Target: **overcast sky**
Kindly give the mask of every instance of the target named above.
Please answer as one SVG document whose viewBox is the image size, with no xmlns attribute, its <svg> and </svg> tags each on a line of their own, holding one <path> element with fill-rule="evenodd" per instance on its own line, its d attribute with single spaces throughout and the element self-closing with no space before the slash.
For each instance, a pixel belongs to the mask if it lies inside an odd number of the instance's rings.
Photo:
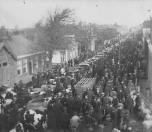
<svg viewBox="0 0 152 132">
<path fill-rule="evenodd" d="M 14 28 L 17 24 L 19 28 L 23 28 L 30 27 L 40 20 L 41 18 L 46 16 L 48 10 L 53 9 L 57 6 L 63 8 L 70 7 L 68 8 L 75 9 L 75 15 L 77 18 L 77 20 L 94 23 L 101 24 L 114 24 L 115 22 L 122 25 L 126 25 L 130 27 L 135 26 L 140 24 L 145 20 L 146 20 L 150 18 L 150 13 L 151 15 L 152 17 L 152 0 L 0 0 L 0 26 L 5 25 L 6 28 Z M 147 11 L 151 9 L 151 11 L 149 12 Z"/>
</svg>

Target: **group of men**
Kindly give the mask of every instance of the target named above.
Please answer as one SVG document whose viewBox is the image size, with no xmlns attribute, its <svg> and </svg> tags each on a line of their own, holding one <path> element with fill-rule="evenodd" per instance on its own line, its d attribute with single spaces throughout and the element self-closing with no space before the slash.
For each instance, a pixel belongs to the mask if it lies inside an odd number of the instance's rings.
<svg viewBox="0 0 152 132">
<path fill-rule="evenodd" d="M 119 63 L 119 55 L 118 57 L 119 47 L 117 46 L 113 46 L 112 50 L 106 53 L 105 54 L 104 59 L 100 59 L 90 65 L 91 73 L 92 77 L 96 77 L 96 82 L 93 88 L 90 88 L 83 92 L 83 96 L 82 97 L 77 94 L 77 90 L 74 85 L 82 78 L 77 79 L 71 77 L 70 80 L 67 76 L 60 73 L 60 78 L 56 79 L 56 86 L 52 94 L 52 100 L 48 104 L 47 110 L 48 120 L 48 130 L 51 130 L 53 132 L 57 132 L 62 129 L 65 132 L 69 131 L 88 132 L 94 131 L 95 132 L 100 131 L 107 132 L 111 132 L 115 129 L 118 129 L 122 132 L 129 132 L 133 131 L 130 125 L 130 119 L 134 114 L 134 110 L 139 111 L 140 103 L 141 103 L 139 93 L 134 101 L 130 94 L 134 90 L 135 78 L 134 70 L 137 59 L 136 44 L 133 45 L 131 41 L 128 41 L 121 44 L 121 62 L 120 60 L 121 66 Z M 50 70 L 33 76 L 32 79 L 33 84 L 33 88 L 40 88 L 45 81 L 48 85 L 49 79 L 55 79 L 56 75 L 55 77 Z M 19 115 L 16 111 L 13 115 L 12 120 L 15 116 L 16 122 L 20 120 L 21 116 L 16 116 Z M 14 110 L 17 110 L 18 104 L 20 103 L 12 103 L 16 106 L 13 106 Z M 59 65 L 57 69 L 58 76 L 63 66 L 59 67 Z M 8 120 L 10 116 L 7 117 L 7 112 L 3 112 L 5 113 L 5 118 Z M 17 99 L 11 98 L 15 101 L 21 99 L 17 96 Z M 67 71 L 65 67 L 65 74 Z M 3 129 L 2 125 L 0 125 Z M 3 121 L 0 122 L 4 123 Z"/>
<path fill-rule="evenodd" d="M 49 125 L 48 125 L 50 129 L 54 131 L 59 129 L 63 129 L 65 131 L 69 129 L 69 125 L 78 131 L 96 131 L 99 126 L 101 125 L 101 129 L 105 132 L 112 132 L 113 128 L 118 129 L 122 132 L 129 132 L 134 130 L 131 128 L 130 119 L 135 115 L 137 118 L 140 111 L 139 106 L 140 108 L 141 101 L 139 93 L 135 94 L 135 100 L 131 94 L 134 89 L 136 92 L 135 85 L 135 81 L 136 75 L 135 70 L 136 62 L 138 57 L 136 48 L 137 44 L 133 45 L 131 41 L 126 41 L 121 46 L 121 61 L 120 61 L 122 65 L 119 65 L 119 59 L 118 52 L 119 48 L 115 45 L 110 52 L 105 53 L 105 56 L 103 60 L 101 59 L 95 62 L 93 62 L 90 68 L 92 69 L 92 76 L 96 78 L 96 85 L 92 89 L 88 89 L 83 92 L 83 97 L 79 96 L 76 91 L 74 85 L 71 85 L 71 92 L 65 93 L 63 94 L 62 98 L 56 100 L 54 105 L 49 108 L 50 115 L 49 121 L 50 121 Z M 58 83 L 62 85 L 61 81 Z"/>
</svg>

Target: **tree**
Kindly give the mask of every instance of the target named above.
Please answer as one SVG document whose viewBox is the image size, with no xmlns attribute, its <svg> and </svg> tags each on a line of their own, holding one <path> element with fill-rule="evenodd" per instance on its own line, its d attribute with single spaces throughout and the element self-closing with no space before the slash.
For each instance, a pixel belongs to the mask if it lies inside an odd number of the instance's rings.
<svg viewBox="0 0 152 132">
<path fill-rule="evenodd" d="M 66 46 L 66 40 L 63 30 L 63 26 L 70 23 L 74 22 L 73 15 L 73 10 L 72 10 L 68 8 L 61 10 L 58 8 L 56 8 L 54 12 L 50 12 L 49 11 L 48 16 L 45 23 L 45 36 L 47 40 L 47 42 L 49 45 L 51 49 L 62 48 L 65 46 Z"/>
<path fill-rule="evenodd" d="M 50 57 L 52 57 L 53 50 L 58 49 L 62 49 L 66 47 L 67 47 L 67 41 L 68 41 L 64 34 L 63 30 L 63 26 L 70 23 L 74 22 L 73 15 L 73 10 L 72 10 L 68 8 L 61 10 L 60 8 L 56 7 L 54 11 L 49 11 L 47 16 L 44 22 L 41 20 L 35 24 L 34 28 L 37 36 L 37 40 L 38 44 L 50 53 Z"/>
</svg>

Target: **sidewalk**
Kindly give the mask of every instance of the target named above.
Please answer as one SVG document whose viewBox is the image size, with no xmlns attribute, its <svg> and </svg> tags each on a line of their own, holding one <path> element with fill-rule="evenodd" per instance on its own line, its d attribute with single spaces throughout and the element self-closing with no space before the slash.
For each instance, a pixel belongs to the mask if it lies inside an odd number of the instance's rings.
<svg viewBox="0 0 152 132">
<path fill-rule="evenodd" d="M 148 79 L 138 79 L 137 85 L 140 86 L 140 90 L 141 92 L 145 97 L 146 99 L 147 97 L 147 90 L 145 89 L 148 83 L 151 83 L 152 85 L 152 45 L 149 45 L 149 57 L 148 72 Z M 152 92 L 151 95 L 149 97 L 149 102 L 152 103 Z"/>
</svg>

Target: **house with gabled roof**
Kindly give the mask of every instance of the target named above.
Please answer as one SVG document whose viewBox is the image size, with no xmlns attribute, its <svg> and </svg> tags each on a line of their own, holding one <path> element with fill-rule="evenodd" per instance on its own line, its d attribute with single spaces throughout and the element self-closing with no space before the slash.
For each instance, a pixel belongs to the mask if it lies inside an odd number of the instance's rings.
<svg viewBox="0 0 152 132">
<path fill-rule="evenodd" d="M 46 69 L 49 69 L 48 65 L 46 65 L 46 51 L 45 51 L 36 43 L 30 40 L 19 34 L 15 35 L 10 36 L 12 37 L 6 38 L 1 38 L 0 45 L 0 85 L 6 85 L 13 86 L 15 82 L 16 83 L 17 83 L 21 80 L 25 83 L 31 81 L 32 74 L 37 72 L 42 71 Z"/>
</svg>

